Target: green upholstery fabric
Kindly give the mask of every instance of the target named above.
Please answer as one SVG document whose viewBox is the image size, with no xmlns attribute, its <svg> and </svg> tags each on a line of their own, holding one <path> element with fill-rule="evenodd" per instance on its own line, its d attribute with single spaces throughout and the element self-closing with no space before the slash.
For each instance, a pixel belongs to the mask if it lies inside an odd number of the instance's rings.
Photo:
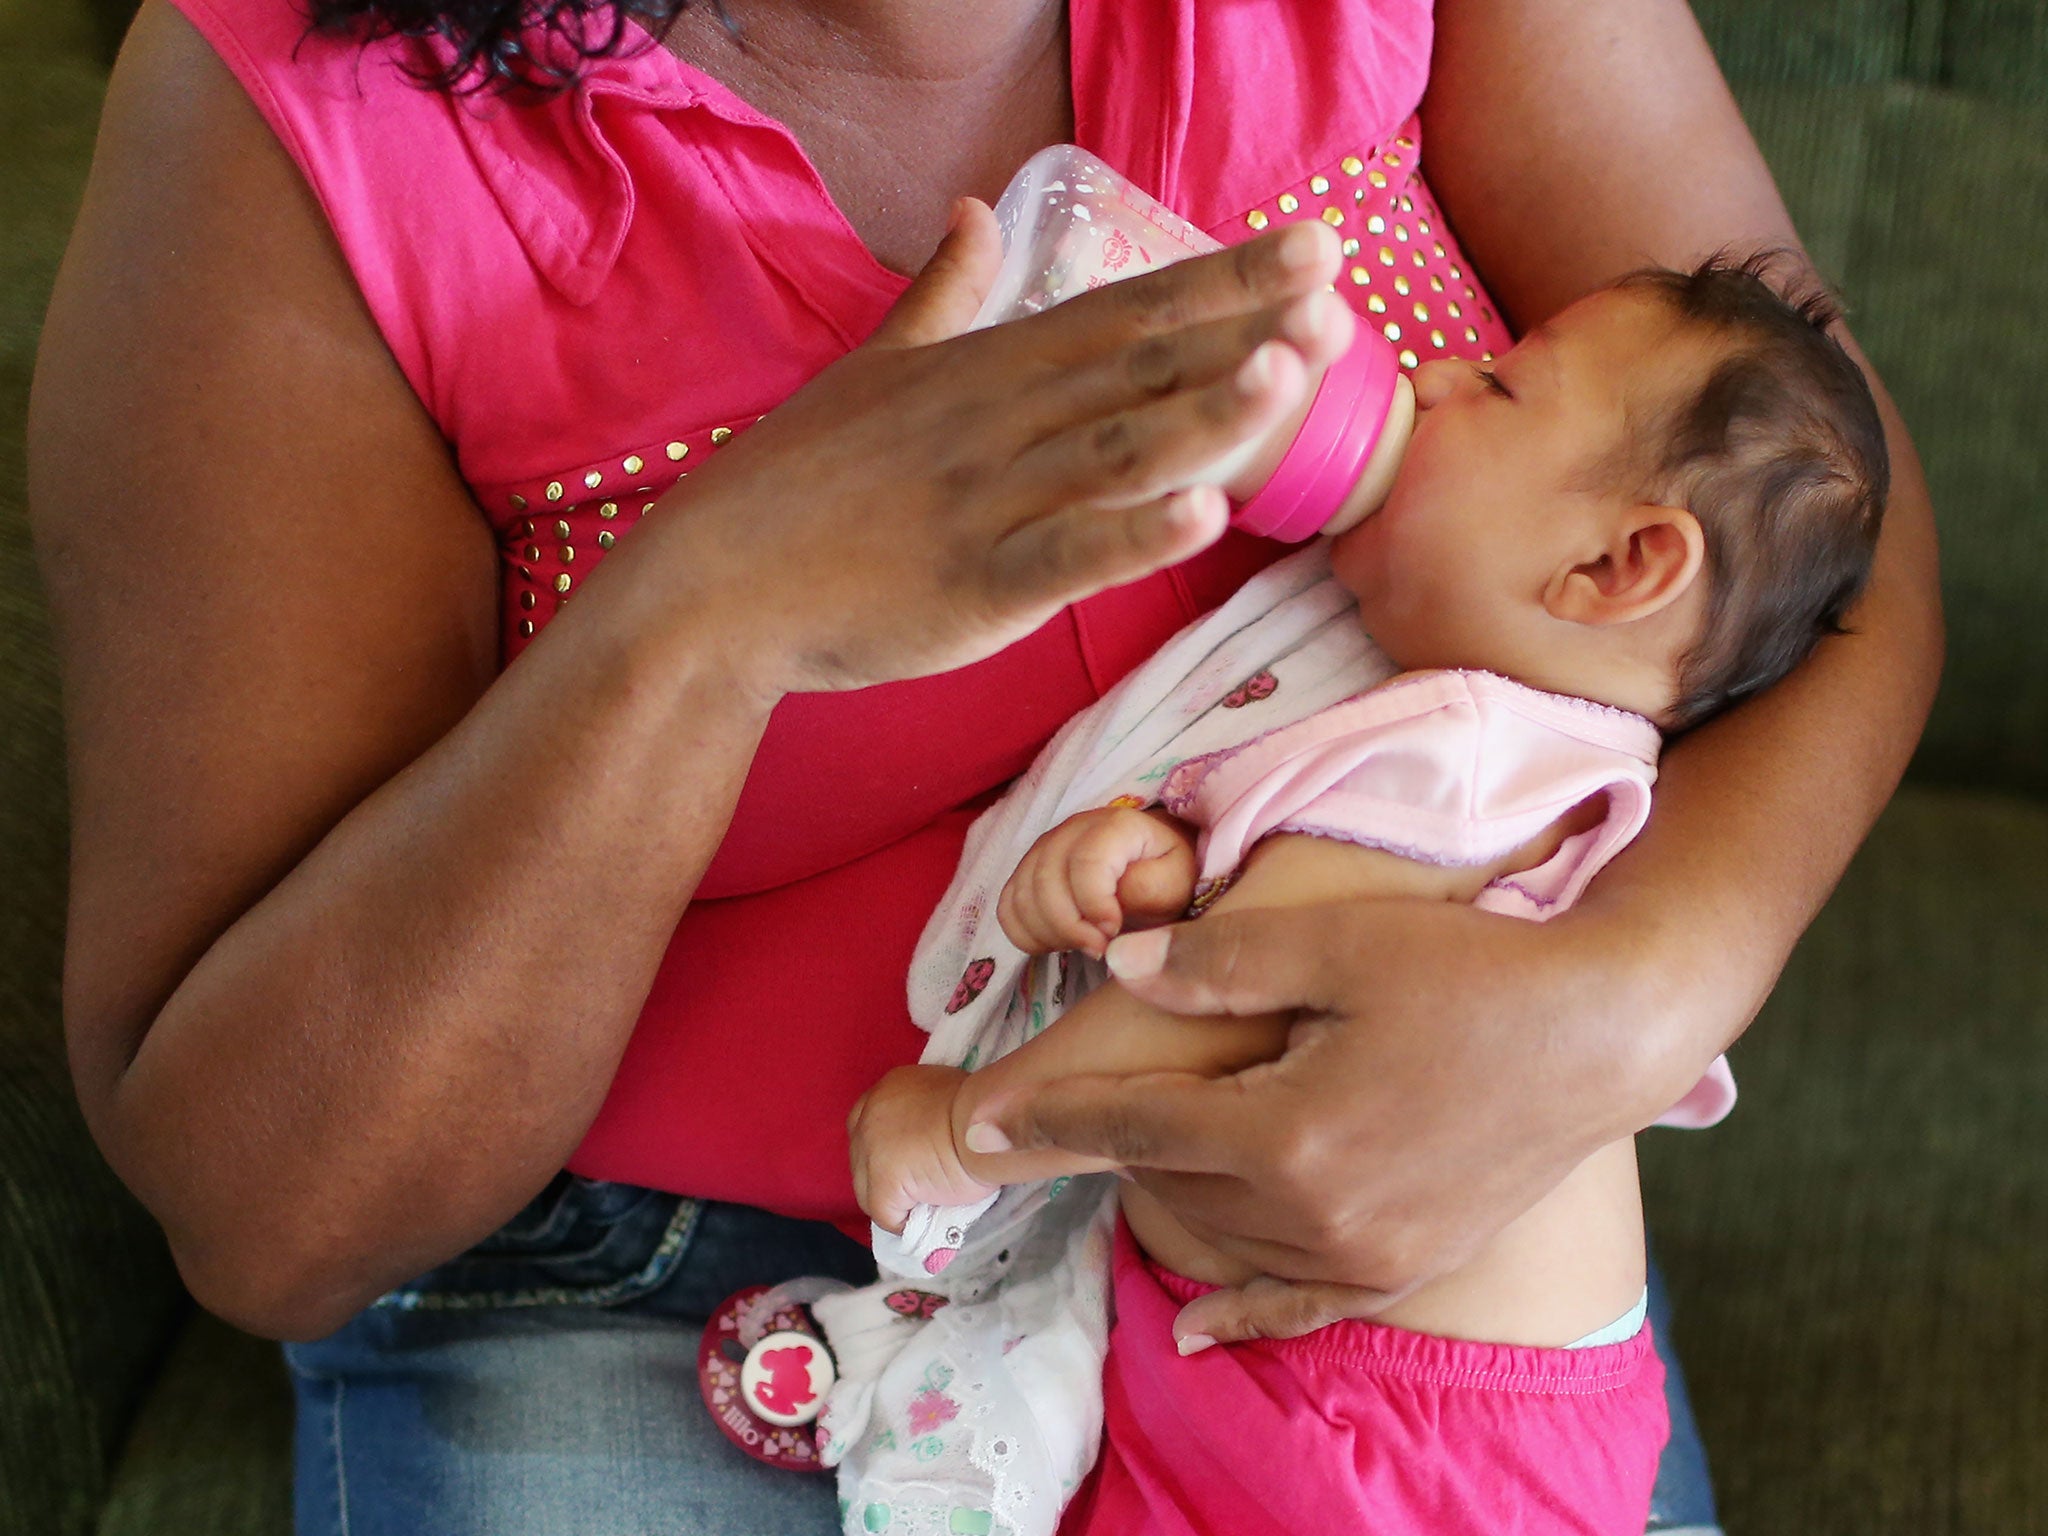
<svg viewBox="0 0 2048 1536">
<path fill-rule="evenodd" d="M 1764 1013 L 1732 1055 L 1743 1096 L 1731 1120 L 1707 1135 L 1656 1132 L 1641 1139 L 1653 1230 L 1677 1303 L 1676 1331 L 1731 1532 L 1879 1536 L 2016 1536 L 2048 1530 L 2048 1012 L 2048 811 L 2038 802 L 1913 788 L 1901 794 L 1804 943 Z"/>
<path fill-rule="evenodd" d="M 1699 12 L 1817 259 L 1850 299 L 1857 329 L 1914 426 L 1941 512 L 1951 635 L 1948 681 L 1914 774 L 1735 1056 L 1745 1098 L 1734 1120 L 1710 1136 L 1646 1138 L 1649 1199 L 1679 1309 L 1678 1329 L 1731 1529 L 1743 1536 L 2048 1536 L 2048 998 L 2048 637 L 2048 542 L 2035 531 L 2048 500 L 2048 350 L 2039 345 L 2048 296 L 2048 0 L 1701 0 Z M 63 798 L 56 684 L 22 519 L 22 425 L 37 328 L 88 162 L 105 76 L 133 0 L 0 0 L 0 1536 L 287 1536 L 287 1414 L 275 1350 L 189 1312 L 156 1233 L 94 1154 L 67 1089 L 55 1007 L 63 904 Z"/>
<path fill-rule="evenodd" d="M 1852 324 L 1914 429 L 1940 515 L 1949 647 L 1947 682 L 1914 769 L 1921 779 L 2048 795 L 2048 627 L 2039 622 L 2039 598 L 2048 592 L 2048 542 L 2038 534 L 2048 501 L 2048 457 L 2041 434 L 2048 412 L 2048 352 L 2039 345 L 2048 307 L 2048 113 L 1914 87 L 1831 88 L 1744 87 L 1742 103 L 1814 256 L 1852 303 Z"/>
<path fill-rule="evenodd" d="M 98 1508 L 113 1454 L 183 1302 L 155 1228 L 119 1187 L 93 1151 L 71 1094 L 56 1025 L 65 886 L 64 790 L 58 698 L 48 627 L 30 565 L 22 505 L 22 420 L 43 306 L 89 160 L 105 72 L 81 53 L 42 57 L 0 41 L 0 351 L 0 799 L 0 1534 L 44 1536 L 86 1528 Z"/>
<path fill-rule="evenodd" d="M 247 1337 L 200 1312 L 181 1336 L 155 1387 L 138 1414 L 96 1534 L 102 1536 L 288 1536 L 291 1520 L 288 1474 L 292 1406 L 275 1345 Z"/>
</svg>

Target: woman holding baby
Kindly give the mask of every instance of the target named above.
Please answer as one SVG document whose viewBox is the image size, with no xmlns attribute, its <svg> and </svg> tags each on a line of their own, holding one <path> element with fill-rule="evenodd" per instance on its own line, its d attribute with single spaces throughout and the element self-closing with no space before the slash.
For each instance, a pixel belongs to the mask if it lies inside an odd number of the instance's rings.
<svg viewBox="0 0 2048 1536">
<path fill-rule="evenodd" d="M 323 34 L 278 0 L 147 0 L 116 69 L 93 178 L 47 323 L 31 423 L 31 500 L 63 639 L 73 759 L 74 875 L 67 1011 L 81 1100 L 111 1161 L 162 1221 L 194 1294 L 235 1322 L 297 1344 L 302 1530 L 831 1529 L 824 1487 L 753 1468 L 712 1435 L 681 1368 L 708 1309 L 738 1285 L 860 1265 L 842 1122 L 859 1093 L 921 1045 L 902 1013 L 902 967 L 977 810 L 1077 710 L 1272 555 L 1222 531 L 1222 500 L 1185 477 L 1276 422 L 1313 383 L 1344 321 L 1316 294 L 1352 266 L 1343 239 L 1276 235 L 961 341 L 993 253 L 983 202 L 1043 143 L 1078 140 L 1208 228 L 1286 224 L 1346 167 L 1412 131 L 1452 264 L 1483 274 L 1486 317 L 1525 331 L 1633 267 L 1796 236 L 1685 7 L 1506 0 L 1240 6 L 753 0 L 620 10 L 629 56 L 601 53 L 615 9 L 594 3 L 587 61 L 507 24 L 519 6 L 328 4 Z M 1656 819 L 1565 920 L 1513 925 L 1447 902 L 1339 903 L 1309 914 L 1227 912 L 1130 944 L 1119 972 L 1147 1000 L 1189 1015 L 1305 1008 L 1317 1022 L 1285 1057 L 1227 1084 L 1055 1081 L 1002 1108 L 1007 1140 L 1117 1159 L 1189 1230 L 1266 1279 L 1204 1299 L 1175 1329 L 1221 1340 L 1294 1333 L 1398 1301 L 1478 1248 L 1597 1148 L 1655 1119 L 1742 1030 L 1903 768 L 1931 696 L 1940 650 L 1931 514 L 1908 440 L 1881 392 L 1894 472 L 1882 543 L 1850 636 L 1664 755 Z M 585 83 L 545 100 L 462 102 L 389 66 L 456 75 L 480 57 L 520 73 L 580 62 Z M 382 17 L 415 33 L 361 44 L 349 24 Z"/>
</svg>

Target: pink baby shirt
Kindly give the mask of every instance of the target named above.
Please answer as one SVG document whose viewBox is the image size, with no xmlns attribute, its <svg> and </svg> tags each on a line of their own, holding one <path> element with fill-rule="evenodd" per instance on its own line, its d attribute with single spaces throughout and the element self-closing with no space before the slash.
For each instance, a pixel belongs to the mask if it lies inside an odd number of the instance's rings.
<svg viewBox="0 0 2048 1536">
<path fill-rule="evenodd" d="M 1578 804 L 1604 792 L 1607 812 L 1598 826 L 1571 838 L 1544 865 L 1488 887 L 1475 904 L 1541 920 L 1570 904 L 1602 865 L 1635 836 L 1647 819 L 1661 737 L 1655 725 L 1638 715 L 1529 688 L 1484 671 L 1433 671 L 1408 674 L 1284 728 L 1180 764 L 1163 787 L 1165 808 L 1200 827 L 1198 906 L 1214 898 L 1259 839 L 1276 832 L 1306 833 L 1374 847 L 1425 863 L 1459 866 L 1489 864 L 1525 844 Z"/>
<path fill-rule="evenodd" d="M 1277 832 L 1306 833 L 1383 849 L 1425 863 L 1467 866 L 1489 863 L 1517 849 L 1583 801 L 1604 794 L 1605 812 L 1599 824 L 1570 837 L 1541 865 L 1492 881 L 1473 903 L 1483 909 L 1542 922 L 1571 906 L 1597 872 L 1638 834 L 1648 817 L 1661 737 L 1656 725 L 1641 716 L 1476 671 L 1430 671 L 1408 674 L 1248 742 L 1186 760 L 1165 781 L 1161 799 L 1168 810 L 1199 827 L 1197 908 L 1218 896 L 1259 839 Z M 1737 1093 L 1724 1057 L 1658 1123 L 1697 1129 L 1725 1118 Z"/>
</svg>

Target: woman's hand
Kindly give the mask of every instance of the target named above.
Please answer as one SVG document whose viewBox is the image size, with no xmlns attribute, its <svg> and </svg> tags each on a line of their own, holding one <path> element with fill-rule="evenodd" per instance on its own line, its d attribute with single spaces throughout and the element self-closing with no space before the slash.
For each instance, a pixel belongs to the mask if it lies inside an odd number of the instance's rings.
<svg viewBox="0 0 2048 1536">
<path fill-rule="evenodd" d="M 1062 606 L 1190 556 L 1222 533 L 1227 508 L 1203 473 L 1232 450 L 1268 431 L 1298 402 L 1310 376 L 1350 342 L 1349 307 L 1326 289 L 1338 268 L 1337 240 L 1325 229 L 1299 227 L 1113 286 L 1018 323 L 960 336 L 985 295 L 1001 253 L 991 212 L 963 198 L 945 242 L 878 331 L 686 480 L 608 565 L 635 559 L 663 574 L 646 586 L 653 602 L 674 601 L 673 572 L 689 580 L 691 605 L 716 605 L 740 675 L 768 694 L 850 688 L 956 668 L 987 656 L 1038 628 Z"/>
<path fill-rule="evenodd" d="M 1292 1286 L 1269 1280 L 1200 1297 L 1175 1322 L 1181 1339 L 1291 1337 L 1347 1316 L 1369 1316 L 1459 1265 L 1595 1148 L 1637 1130 L 1679 1097 L 1704 1063 L 1673 1059 L 1651 1047 L 1670 1033 L 1645 1026 L 1674 1005 L 1632 959 L 1631 936 L 1577 925 L 1575 913 L 1539 925 L 1446 903 L 1364 900 L 1316 908 L 1215 911 L 1197 922 L 1119 939 L 1109 950 L 1111 969 L 1131 993 L 1178 1014 L 1232 1016 L 1301 1009 L 1281 1058 L 1217 1080 L 1188 1075 L 1072 1077 L 1036 1085 L 983 1110 L 1020 1150 L 1051 1146 L 1121 1162 L 1200 1239 Z M 1484 966 L 1445 964 L 1458 955 L 1484 958 Z"/>
</svg>

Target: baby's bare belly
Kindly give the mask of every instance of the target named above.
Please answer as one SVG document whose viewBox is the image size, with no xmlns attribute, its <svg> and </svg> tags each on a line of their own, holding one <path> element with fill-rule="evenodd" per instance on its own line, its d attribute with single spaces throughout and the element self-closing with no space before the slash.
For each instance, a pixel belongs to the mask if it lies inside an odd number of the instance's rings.
<svg viewBox="0 0 2048 1536">
<path fill-rule="evenodd" d="M 1554 1191 L 1501 1232 L 1472 1259 L 1372 1315 L 1373 1321 L 1428 1334 L 1487 1342 L 1553 1347 L 1567 1344 L 1608 1325 L 1634 1307 L 1644 1287 L 1646 1258 L 1633 1139 L 1613 1143 L 1588 1158 Z M 1262 1272 L 1196 1237 L 1155 1198 L 1133 1183 L 1122 1188 L 1122 1212 L 1140 1246 L 1159 1264 L 1196 1282 L 1227 1287 L 1242 1286 Z M 1372 1298 L 1361 1292 L 1361 1316 Z"/>
</svg>

